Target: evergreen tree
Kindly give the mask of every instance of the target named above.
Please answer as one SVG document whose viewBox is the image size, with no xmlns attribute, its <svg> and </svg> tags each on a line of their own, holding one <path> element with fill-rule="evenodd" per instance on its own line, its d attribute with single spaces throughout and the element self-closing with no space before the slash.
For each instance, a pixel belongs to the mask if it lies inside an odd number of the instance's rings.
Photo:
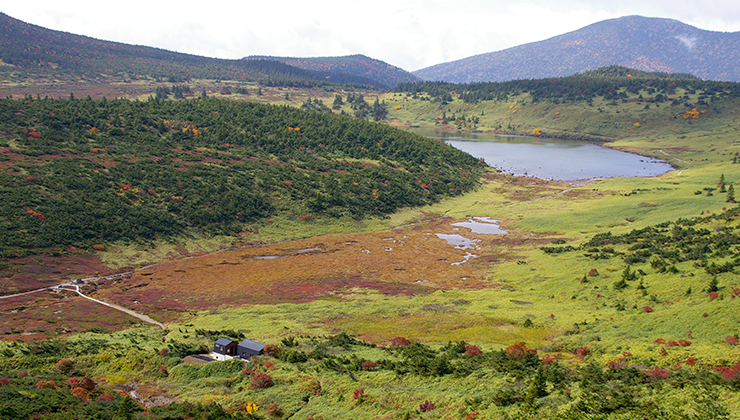
<svg viewBox="0 0 740 420">
<path fill-rule="evenodd" d="M 730 203 L 734 203 L 735 201 L 735 194 L 733 185 L 731 184 L 728 189 L 727 192 L 727 197 L 726 201 Z"/>
</svg>

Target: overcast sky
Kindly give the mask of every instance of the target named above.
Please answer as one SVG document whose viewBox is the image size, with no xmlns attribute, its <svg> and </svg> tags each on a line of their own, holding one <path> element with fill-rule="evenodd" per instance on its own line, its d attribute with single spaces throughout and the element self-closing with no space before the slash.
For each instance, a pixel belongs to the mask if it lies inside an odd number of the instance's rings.
<svg viewBox="0 0 740 420">
<path fill-rule="evenodd" d="M 740 31 L 740 8 L 736 0 L 574 0 L 551 1 L 535 0 L 527 2 L 504 0 L 300 0 L 182 1 L 176 2 L 129 0 L 119 2 L 64 0 L 19 0 L 0 5 L 0 11 L 26 22 L 45 27 L 106 40 L 157 47 L 179 52 L 230 59 L 253 55 L 312 57 L 364 54 L 410 71 L 478 54 L 496 51 L 566 33 L 602 20 L 630 15 L 676 19 L 702 29 L 729 32 Z"/>
</svg>

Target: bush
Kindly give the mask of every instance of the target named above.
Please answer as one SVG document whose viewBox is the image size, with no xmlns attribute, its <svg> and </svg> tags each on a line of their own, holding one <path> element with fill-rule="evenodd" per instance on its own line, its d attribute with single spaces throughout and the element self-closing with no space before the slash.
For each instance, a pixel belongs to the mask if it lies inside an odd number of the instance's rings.
<svg viewBox="0 0 740 420">
<path fill-rule="evenodd" d="M 276 358 L 278 357 L 281 351 L 279 347 L 277 345 L 273 344 L 267 344 L 264 348 L 263 353 L 268 356 Z"/>
<path fill-rule="evenodd" d="M 424 403 L 420 404 L 419 409 L 422 412 L 426 412 L 431 411 L 435 409 L 435 404 L 427 400 Z"/>
<path fill-rule="evenodd" d="M 55 370 L 63 374 L 67 375 L 73 372 L 75 368 L 75 364 L 73 360 L 67 358 L 63 358 L 58 361 L 55 366 Z"/>
<path fill-rule="evenodd" d="M 250 385 L 250 389 L 256 390 L 260 389 L 264 389 L 272 387 L 274 385 L 272 377 L 268 374 L 262 373 L 256 373 L 252 378 Z"/>
<path fill-rule="evenodd" d="M 391 347 L 393 348 L 397 348 L 406 347 L 410 345 L 410 341 L 407 339 L 403 337 L 396 337 L 391 340 Z"/>
<path fill-rule="evenodd" d="M 267 405 L 266 410 L 267 414 L 271 416 L 272 417 L 282 417 L 284 414 L 284 410 L 276 403 L 271 403 Z"/>
</svg>

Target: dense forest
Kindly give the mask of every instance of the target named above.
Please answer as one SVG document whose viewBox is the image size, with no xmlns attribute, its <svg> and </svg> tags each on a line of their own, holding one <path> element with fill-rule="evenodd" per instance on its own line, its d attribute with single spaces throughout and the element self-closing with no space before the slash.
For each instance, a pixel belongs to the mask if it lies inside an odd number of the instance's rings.
<svg viewBox="0 0 740 420">
<path fill-rule="evenodd" d="M 640 91 L 646 91 L 651 97 L 642 98 L 650 102 L 664 102 L 669 100 L 669 95 L 675 95 L 671 100 L 681 100 L 675 97 L 677 89 L 684 89 L 691 93 L 701 92 L 700 101 L 707 103 L 727 97 L 732 98 L 740 97 L 740 84 L 700 80 L 690 75 L 646 72 L 619 66 L 611 66 L 573 76 L 532 80 L 519 80 L 504 82 L 458 84 L 442 82 L 408 83 L 399 84 L 394 90 L 398 92 L 427 93 L 437 101 L 448 102 L 452 100 L 453 95 L 470 104 L 488 100 L 504 100 L 522 93 L 530 93 L 533 103 L 546 100 L 557 103 L 588 102 L 600 97 L 610 101 L 623 100 L 640 97 Z"/>
<path fill-rule="evenodd" d="M 401 207 L 425 205 L 475 188 L 483 162 L 444 144 L 393 128 L 348 117 L 303 111 L 287 107 L 204 98 L 188 101 L 162 101 L 155 99 L 145 102 L 81 99 L 59 100 L 30 98 L 0 100 L 0 166 L 0 253 L 4 258 L 34 249 L 72 245 L 86 247 L 110 241 L 147 240 L 181 234 L 192 229 L 209 233 L 231 233 L 240 231 L 250 224 L 279 213 L 309 219 L 314 215 L 358 218 L 387 215 Z"/>
</svg>

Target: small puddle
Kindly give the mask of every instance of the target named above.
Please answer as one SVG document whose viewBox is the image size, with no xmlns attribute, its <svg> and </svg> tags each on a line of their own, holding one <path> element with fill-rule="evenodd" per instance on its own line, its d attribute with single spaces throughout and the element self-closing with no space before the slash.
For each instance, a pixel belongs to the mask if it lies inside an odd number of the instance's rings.
<svg viewBox="0 0 740 420">
<path fill-rule="evenodd" d="M 286 254 L 278 255 L 273 255 L 251 256 L 246 256 L 243 258 L 248 258 L 260 260 L 269 260 L 287 257 L 312 253 L 321 251 L 321 248 L 317 247 L 307 248 L 294 251 L 290 252 Z"/>
<path fill-rule="evenodd" d="M 508 232 L 500 228 L 497 220 L 487 217 L 474 217 L 465 222 L 460 222 L 451 224 L 452 226 L 463 227 L 471 230 L 472 233 L 483 234 L 495 234 L 493 235 L 507 234 Z"/>
<path fill-rule="evenodd" d="M 437 237 L 446 241 L 448 245 L 453 245 L 457 249 L 465 250 L 468 249 L 476 249 L 477 247 L 475 241 L 467 238 L 461 235 L 455 234 L 441 234 L 437 233 L 439 234 L 435 234 Z"/>
<path fill-rule="evenodd" d="M 451 263 L 451 265 L 456 266 L 460 266 L 465 263 L 471 258 L 476 257 L 476 255 L 469 252 L 466 252 L 466 253 L 463 258 L 465 259 L 463 261 Z"/>
</svg>

